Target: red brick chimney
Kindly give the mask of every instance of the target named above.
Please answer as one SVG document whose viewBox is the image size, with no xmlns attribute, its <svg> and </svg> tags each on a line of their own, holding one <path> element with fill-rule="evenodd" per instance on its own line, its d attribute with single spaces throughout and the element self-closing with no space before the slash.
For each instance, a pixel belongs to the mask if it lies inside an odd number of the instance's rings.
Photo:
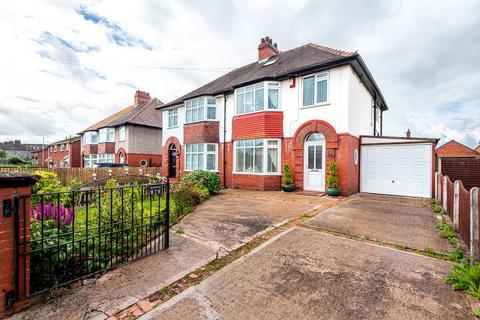
<svg viewBox="0 0 480 320">
<path fill-rule="evenodd" d="M 411 132 L 409 128 L 405 133 L 407 138 L 410 138 L 411 136 Z"/>
<path fill-rule="evenodd" d="M 261 41 L 258 47 L 258 56 L 259 56 L 258 60 L 260 61 L 268 58 L 275 55 L 279 54 L 280 52 L 277 47 L 277 43 L 272 43 L 272 39 L 267 36 L 265 38 L 261 38 Z"/>
<path fill-rule="evenodd" d="M 136 105 L 148 102 L 151 100 L 150 94 L 147 92 L 139 90 L 137 90 L 134 97 L 134 104 Z"/>
</svg>

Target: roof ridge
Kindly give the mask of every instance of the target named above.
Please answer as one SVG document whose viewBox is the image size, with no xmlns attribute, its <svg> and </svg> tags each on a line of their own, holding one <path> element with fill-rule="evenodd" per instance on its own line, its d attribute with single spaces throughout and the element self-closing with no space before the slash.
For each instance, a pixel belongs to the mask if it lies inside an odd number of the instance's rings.
<svg viewBox="0 0 480 320">
<path fill-rule="evenodd" d="M 127 119 L 127 121 L 132 121 L 142 113 L 155 102 L 158 101 L 160 105 L 161 104 L 164 104 L 157 98 L 155 97 L 151 99 L 147 102 L 140 108 Z"/>
<path fill-rule="evenodd" d="M 313 43 L 309 43 L 304 46 L 309 46 L 313 48 L 314 48 L 327 52 L 338 55 L 348 57 L 348 56 L 352 56 L 354 53 L 355 52 L 350 52 L 337 49 L 322 45 Z"/>
</svg>

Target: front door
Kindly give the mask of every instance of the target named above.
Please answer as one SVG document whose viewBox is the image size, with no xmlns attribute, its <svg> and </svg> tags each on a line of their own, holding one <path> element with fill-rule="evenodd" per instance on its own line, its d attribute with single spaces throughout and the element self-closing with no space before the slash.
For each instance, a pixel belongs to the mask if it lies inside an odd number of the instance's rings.
<svg viewBox="0 0 480 320">
<path fill-rule="evenodd" d="M 176 162 L 177 156 L 176 147 L 173 143 L 169 148 L 168 162 L 169 168 L 168 172 L 169 174 L 169 178 L 175 178 L 176 176 Z"/>
<path fill-rule="evenodd" d="M 307 190 L 325 192 L 325 140 L 322 134 L 318 133 L 312 133 L 306 140 L 304 144 L 304 189 Z"/>
</svg>

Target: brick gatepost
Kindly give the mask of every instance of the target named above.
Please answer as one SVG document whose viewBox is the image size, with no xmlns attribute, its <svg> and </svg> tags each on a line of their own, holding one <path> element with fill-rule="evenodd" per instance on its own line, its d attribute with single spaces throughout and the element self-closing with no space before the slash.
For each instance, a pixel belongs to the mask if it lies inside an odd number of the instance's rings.
<svg viewBox="0 0 480 320">
<path fill-rule="evenodd" d="M 39 177 L 28 173 L 6 172 L 0 172 L 0 318 L 7 314 L 21 310 L 27 305 L 28 300 L 24 299 L 20 301 L 16 299 L 19 295 L 26 296 L 29 294 L 29 259 L 21 255 L 16 259 L 17 244 L 15 240 L 15 195 L 27 194 L 31 194 L 31 188 Z M 19 211 L 17 232 L 29 240 L 30 234 L 30 206 L 29 199 L 22 203 L 22 207 Z M 24 287 L 24 281 L 19 281 L 17 288 L 18 292 L 15 292 L 16 285 L 14 280 L 18 277 L 24 280 L 24 269 L 27 273 L 25 279 L 26 286 Z M 18 269 L 21 274 L 16 275 L 16 261 L 18 264 Z M 25 219 L 26 230 L 23 230 L 24 220 Z"/>
</svg>

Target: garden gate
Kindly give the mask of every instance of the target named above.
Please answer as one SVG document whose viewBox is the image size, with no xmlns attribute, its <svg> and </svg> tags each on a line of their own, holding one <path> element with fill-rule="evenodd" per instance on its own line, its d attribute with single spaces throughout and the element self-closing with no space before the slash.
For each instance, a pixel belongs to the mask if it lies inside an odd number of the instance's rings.
<svg viewBox="0 0 480 320">
<path fill-rule="evenodd" d="M 45 194 L 36 194 L 16 195 L 15 202 L 15 300 L 17 301 L 48 290 L 64 286 L 76 281 L 120 266 L 145 257 L 169 247 L 170 189 L 169 179 L 156 183 L 82 188 L 78 190 Z"/>
</svg>

